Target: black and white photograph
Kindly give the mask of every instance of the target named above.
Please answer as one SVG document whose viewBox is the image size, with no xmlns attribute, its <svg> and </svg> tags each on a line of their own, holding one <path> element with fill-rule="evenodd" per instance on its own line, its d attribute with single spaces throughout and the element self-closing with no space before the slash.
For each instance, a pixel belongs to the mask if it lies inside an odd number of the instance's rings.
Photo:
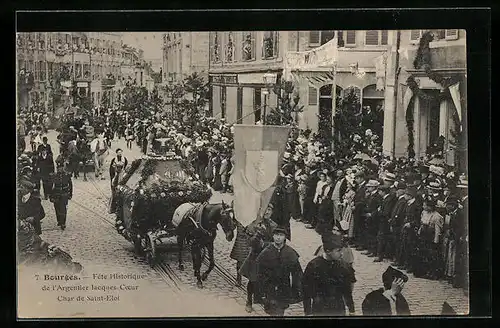
<svg viewBox="0 0 500 328">
<path fill-rule="evenodd" d="M 17 224 L 17 301 L 19 318 L 235 317 L 374 316 L 469 315 L 469 228 L 467 118 L 467 33 L 465 29 L 357 30 L 248 30 L 207 31 L 101 32 L 16 32 Z"/>
</svg>

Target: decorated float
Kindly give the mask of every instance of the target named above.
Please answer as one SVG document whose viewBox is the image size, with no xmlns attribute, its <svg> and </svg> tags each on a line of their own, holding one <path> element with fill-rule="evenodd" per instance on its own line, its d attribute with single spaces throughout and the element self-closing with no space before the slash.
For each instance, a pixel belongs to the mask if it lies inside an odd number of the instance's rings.
<svg viewBox="0 0 500 328">
<path fill-rule="evenodd" d="M 136 251 L 140 255 L 145 256 L 149 264 L 153 266 L 156 261 L 159 250 L 171 247 L 177 244 L 176 227 L 179 223 L 173 218 L 175 210 L 181 205 L 187 203 L 199 204 L 208 202 L 213 192 L 196 177 L 194 170 L 190 164 L 174 153 L 168 152 L 163 156 L 149 155 L 133 161 L 117 184 L 113 189 L 111 204 L 111 212 L 116 214 L 116 228 L 119 233 L 128 240 L 134 243 Z"/>
</svg>

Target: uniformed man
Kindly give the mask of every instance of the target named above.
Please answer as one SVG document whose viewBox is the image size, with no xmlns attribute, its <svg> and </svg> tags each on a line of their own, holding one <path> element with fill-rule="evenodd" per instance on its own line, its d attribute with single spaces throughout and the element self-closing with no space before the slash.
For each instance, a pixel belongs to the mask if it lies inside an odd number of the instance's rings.
<svg viewBox="0 0 500 328">
<path fill-rule="evenodd" d="M 365 194 L 366 201 L 366 205 L 364 213 L 364 219 L 365 224 L 363 232 L 364 237 L 363 240 L 366 244 L 367 251 L 362 253 L 371 257 L 375 257 L 377 245 L 377 241 L 376 239 L 378 227 L 379 214 L 379 210 L 382 204 L 382 198 L 378 191 L 380 184 L 377 180 L 369 180 L 366 184 L 366 196 Z"/>
<path fill-rule="evenodd" d="M 52 191 L 50 195 L 50 200 L 54 205 L 58 225 L 63 231 L 66 227 L 66 220 L 68 200 L 72 199 L 73 187 L 71 179 L 71 175 L 64 170 L 64 166 L 59 161 L 57 164 L 57 171 L 51 175 L 52 187 Z"/>
</svg>

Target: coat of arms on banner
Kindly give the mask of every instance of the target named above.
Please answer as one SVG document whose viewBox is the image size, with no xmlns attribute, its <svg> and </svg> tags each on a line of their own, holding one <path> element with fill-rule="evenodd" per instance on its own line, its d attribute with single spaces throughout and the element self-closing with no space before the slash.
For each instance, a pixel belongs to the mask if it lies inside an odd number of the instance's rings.
<svg viewBox="0 0 500 328">
<path fill-rule="evenodd" d="M 276 150 L 259 150 L 257 151 L 246 151 L 246 157 L 245 170 L 244 175 L 247 181 L 246 182 L 254 189 L 259 192 L 263 192 L 272 186 L 274 183 L 278 174 L 279 152 Z"/>
</svg>

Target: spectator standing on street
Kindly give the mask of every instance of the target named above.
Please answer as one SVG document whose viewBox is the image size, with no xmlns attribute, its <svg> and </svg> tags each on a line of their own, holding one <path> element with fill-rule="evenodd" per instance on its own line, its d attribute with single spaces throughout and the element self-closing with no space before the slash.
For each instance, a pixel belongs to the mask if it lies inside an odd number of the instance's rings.
<svg viewBox="0 0 500 328">
<path fill-rule="evenodd" d="M 247 296 L 246 311 L 250 313 L 253 311 L 252 306 L 253 303 L 262 303 L 262 294 L 258 287 L 257 278 L 257 269 L 256 260 L 258 256 L 266 246 L 267 247 L 273 240 L 273 231 L 277 228 L 277 224 L 273 221 L 271 219 L 273 208 L 272 204 L 269 204 L 264 214 L 262 220 L 258 218 L 246 228 L 247 233 L 251 234 L 250 243 L 251 250 L 243 263 L 239 272 L 243 276 L 249 280 L 247 286 Z"/>
<path fill-rule="evenodd" d="M 53 152 L 49 143 L 48 145 L 48 140 L 47 136 L 43 136 L 42 141 L 42 142 L 38 147 L 38 153 L 40 153 L 44 150 L 46 150 L 49 155 L 53 156 Z"/>
<path fill-rule="evenodd" d="M 42 182 L 44 194 L 44 198 L 47 200 L 51 192 L 51 185 L 50 176 L 54 171 L 54 160 L 52 154 L 47 151 L 47 149 L 43 149 L 39 155 L 38 160 L 37 167 L 39 171 L 39 176 Z"/>
<path fill-rule="evenodd" d="M 298 303 L 301 299 L 301 291 L 302 269 L 299 262 L 299 254 L 291 247 L 286 244 L 286 229 L 278 226 L 273 233 L 273 242 L 265 248 L 259 255 L 256 260 L 257 272 L 257 280 L 264 297 L 264 308 L 267 314 L 274 316 L 283 316 L 285 310 L 291 304 Z"/>
<path fill-rule="evenodd" d="M 408 303 L 405 298 L 401 293 L 405 283 L 408 281 L 408 277 L 400 271 L 389 266 L 382 276 L 383 288 L 370 292 L 365 298 L 362 304 L 362 309 L 363 315 L 370 316 L 382 316 L 399 315 L 397 316 L 411 315 Z"/>
<path fill-rule="evenodd" d="M 73 191 L 73 187 L 71 179 L 71 175 L 64 170 L 64 165 L 59 162 L 57 166 L 57 171 L 51 175 L 52 185 L 50 197 L 50 201 L 54 204 L 54 207 L 58 224 L 61 230 L 65 230 L 66 226 L 66 222 L 67 210 L 68 201 L 72 198 Z"/>
<path fill-rule="evenodd" d="M 342 260 L 342 256 L 344 245 L 340 234 L 335 234 L 331 231 L 327 231 L 322 236 L 322 248 L 319 255 L 308 263 L 304 272 L 302 282 L 304 311 L 306 316 L 344 316 L 346 311 L 346 306 L 348 307 L 350 316 L 355 313 L 355 308 L 352 295 L 353 285 L 356 282 L 354 270 L 350 265 Z"/>
<path fill-rule="evenodd" d="M 381 262 L 385 258 L 389 258 L 390 231 L 389 222 L 393 209 L 397 200 L 396 194 L 390 190 L 390 185 L 384 184 L 379 187 L 379 193 L 382 198 L 382 202 L 380 210 L 378 213 L 378 223 L 376 255 L 377 257 L 373 262 Z"/>
</svg>

